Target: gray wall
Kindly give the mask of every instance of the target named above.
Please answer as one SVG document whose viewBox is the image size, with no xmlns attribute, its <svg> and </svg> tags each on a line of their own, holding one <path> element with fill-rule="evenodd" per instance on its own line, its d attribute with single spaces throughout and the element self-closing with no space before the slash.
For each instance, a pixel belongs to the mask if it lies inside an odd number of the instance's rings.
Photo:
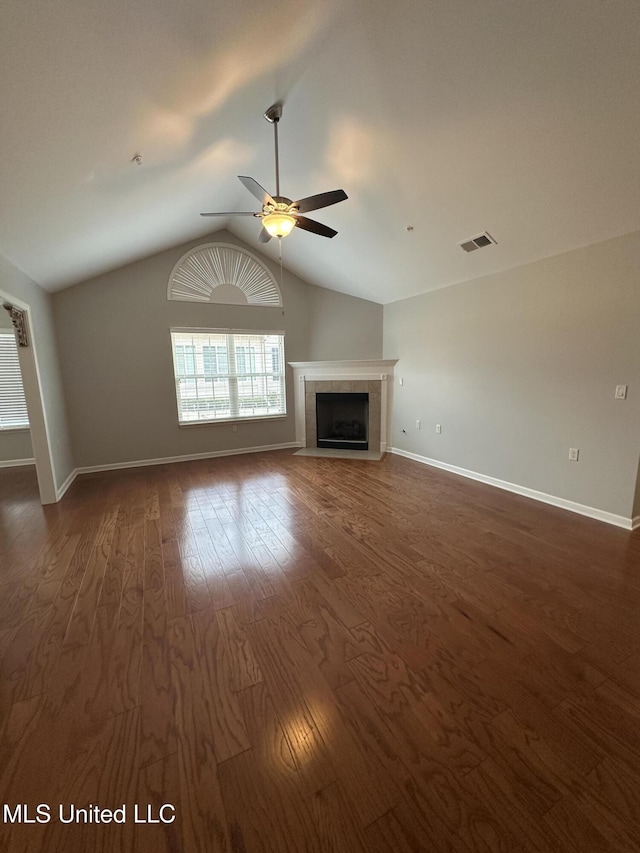
<svg viewBox="0 0 640 853">
<path fill-rule="evenodd" d="M 188 248 L 210 241 L 246 245 L 224 230 L 210 237 L 184 244 L 53 295 L 76 466 L 81 467 L 293 442 L 295 438 L 291 369 L 287 371 L 288 417 L 282 420 L 239 423 L 234 434 L 231 423 L 178 427 L 169 327 L 193 327 L 285 330 L 286 361 L 378 357 L 382 349 L 382 314 L 380 306 L 311 286 L 285 271 L 283 290 L 284 309 L 226 305 L 198 304 L 167 301 L 166 293 L 169 275 L 175 262 Z M 263 258 L 280 281 L 280 268 Z M 256 247 L 245 247 L 256 253 Z"/>
<path fill-rule="evenodd" d="M 383 313 L 382 305 L 322 288 L 309 286 L 307 299 L 309 326 L 309 343 L 308 360 L 316 361 L 328 359 L 378 359 L 382 357 L 382 338 L 377 331 L 382 329 Z"/>
<path fill-rule="evenodd" d="M 394 447 L 630 518 L 636 489 L 640 442 L 640 233 L 635 233 L 515 269 L 384 306 L 384 357 L 399 358 L 395 377 L 404 377 L 403 387 L 396 382 L 392 442 Z M 613 399 L 616 384 L 629 385 L 627 401 Z M 580 462 L 568 462 L 569 447 L 580 448 Z M 435 434 L 435 423 L 442 424 L 442 435 Z M 422 429 L 415 429 L 416 418 L 422 420 Z"/>
<path fill-rule="evenodd" d="M 57 343 L 50 295 L 43 290 L 26 275 L 0 254 L 0 290 L 29 305 L 32 327 L 32 332 L 36 346 L 44 409 L 48 427 L 55 483 L 59 488 L 74 468 L 66 414 L 65 400 L 60 372 Z"/>
<path fill-rule="evenodd" d="M 15 431 L 0 432 L 0 463 L 17 460 L 33 459 L 33 452 L 29 430 L 21 430 Z"/>
</svg>

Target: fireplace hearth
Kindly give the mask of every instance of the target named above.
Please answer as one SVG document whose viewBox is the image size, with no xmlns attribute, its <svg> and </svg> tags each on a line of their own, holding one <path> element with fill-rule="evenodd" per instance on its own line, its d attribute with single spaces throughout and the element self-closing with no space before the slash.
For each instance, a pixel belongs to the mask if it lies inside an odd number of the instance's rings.
<svg viewBox="0 0 640 853">
<path fill-rule="evenodd" d="M 322 448 L 368 450 L 369 414 L 369 393 L 341 393 L 316 393 L 316 419 L 317 447 Z"/>
</svg>

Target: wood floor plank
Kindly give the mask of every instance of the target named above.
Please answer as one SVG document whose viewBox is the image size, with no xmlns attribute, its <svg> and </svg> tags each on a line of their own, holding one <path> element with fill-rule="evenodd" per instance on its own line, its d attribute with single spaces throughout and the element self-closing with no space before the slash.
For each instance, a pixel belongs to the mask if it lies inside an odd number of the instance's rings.
<svg viewBox="0 0 640 853">
<path fill-rule="evenodd" d="M 233 851 L 265 851 L 283 853 L 311 849 L 310 841 L 315 836 L 311 830 L 311 817 L 303 803 L 290 798 L 280 786 L 267 784 L 265 776 L 260 773 L 253 758 L 254 751 L 250 750 L 224 763 L 219 769 L 220 779 L 226 810 Z"/>
<path fill-rule="evenodd" d="M 398 657 L 389 654 L 384 656 L 362 655 L 352 661 L 350 666 L 357 680 L 369 697 L 374 706 L 387 716 L 394 718 L 398 737 L 407 743 L 410 749 L 435 760 L 446 760 L 449 765 L 467 771 L 480 764 L 487 756 L 481 748 L 447 720 L 435 717 L 429 710 L 429 703 L 420 684 Z"/>
<path fill-rule="evenodd" d="M 220 765 L 219 770 L 223 794 L 232 831 L 234 849 L 279 850 L 312 849 L 311 845 L 316 833 L 310 806 L 303 795 L 305 788 L 301 780 L 301 767 L 290 746 L 265 684 L 261 682 L 245 689 L 238 695 L 252 746 L 250 750 Z"/>
<path fill-rule="evenodd" d="M 3 801 L 9 804 L 24 803 L 34 811 L 37 805 L 57 802 L 57 783 L 59 768 L 63 765 L 69 734 L 68 724 L 56 725 L 40 696 L 14 703 L 2 730 L 0 753 L 0 787 L 4 794 Z M 0 824 L 0 841 L 3 850 L 36 851 L 42 849 L 45 825 L 32 826 L 6 823 Z"/>
<path fill-rule="evenodd" d="M 416 839 L 415 834 L 415 826 L 405 829 L 400 823 L 391 809 L 376 821 L 365 828 L 363 832 L 369 853 L 388 853 L 392 851 L 396 853 L 413 853 L 421 849 L 428 849 L 425 839 Z"/>
<path fill-rule="evenodd" d="M 299 773 L 300 765 L 296 760 L 275 709 L 268 689 L 263 680 L 242 690 L 238 697 L 255 761 L 259 763 L 261 770 L 271 778 L 271 783 L 279 785 L 288 790 L 293 795 L 300 787 Z"/>
<path fill-rule="evenodd" d="M 208 707 L 199 684 L 193 629 L 190 619 L 182 618 L 171 622 L 169 637 L 172 685 L 175 698 L 175 719 L 180 799 L 180 821 L 183 849 L 200 853 L 208 853 L 212 848 L 227 853 L 232 850 L 231 835 L 224 807 L 216 766 L 214 739 Z M 196 690 L 192 684 L 196 678 Z"/>
<path fill-rule="evenodd" d="M 614 812 L 636 828 L 640 828 L 640 798 L 636 795 L 640 788 L 640 778 L 637 770 L 610 757 L 606 757 L 589 775 L 585 789 L 593 795 L 605 808 Z"/>
<path fill-rule="evenodd" d="M 333 853 L 337 850 L 342 849 L 357 852 L 366 853 L 368 849 L 366 840 L 360 828 L 352 819 L 351 805 L 345 795 L 339 782 L 335 782 L 311 796 L 311 810 L 317 830 L 311 849 L 320 853 Z"/>
<path fill-rule="evenodd" d="M 314 695 L 305 696 L 303 671 L 299 656 L 301 652 L 312 662 L 300 638 L 295 638 L 286 622 L 282 631 L 278 627 L 280 621 L 286 620 L 286 612 L 279 601 L 274 601 L 271 605 L 273 609 L 266 612 L 265 619 L 247 626 L 246 630 L 250 638 L 273 703 L 296 761 L 303 770 L 302 777 L 310 793 L 319 790 L 336 779 L 335 770 L 331 765 L 327 747 L 320 732 L 318 717 L 322 709 L 309 706 L 314 704 Z"/>
<path fill-rule="evenodd" d="M 192 616 L 195 649 L 198 659 L 198 666 L 194 674 L 193 688 L 202 694 L 209 716 L 214 738 L 214 750 L 217 762 L 222 762 L 245 751 L 250 745 L 239 703 L 235 690 L 242 677 L 239 672 L 235 678 L 232 674 L 234 661 L 237 657 L 231 651 L 225 640 L 215 617 L 210 611 L 200 611 Z"/>
<path fill-rule="evenodd" d="M 108 561 L 109 545 L 103 541 L 93 548 L 87 562 L 75 603 L 72 615 L 63 642 L 65 648 L 71 648 L 88 644 L 92 632 Z"/>
<path fill-rule="evenodd" d="M 610 688 L 608 681 L 595 692 L 591 701 L 575 695 L 562 703 L 559 710 L 577 727 L 588 736 L 594 752 L 600 758 L 608 755 L 623 761 L 630 761 L 635 767 L 635 762 L 640 760 L 640 705 L 634 695 L 632 699 L 632 708 L 622 706 L 620 702 L 616 701 L 615 688 Z"/>
<path fill-rule="evenodd" d="M 582 853 L 587 850 L 591 850 L 606 853 L 615 849 L 589 820 L 585 816 L 571 799 L 565 798 L 548 812 L 544 818 L 544 822 L 551 827 L 561 840 L 562 848 L 569 853 Z"/>
<path fill-rule="evenodd" d="M 364 649 L 351 632 L 336 619 L 328 608 L 320 603 L 317 608 L 313 619 L 302 624 L 299 629 L 300 635 L 323 676 L 331 687 L 337 687 L 353 678 L 353 674 L 347 665 L 348 661 L 358 656 Z"/>
<path fill-rule="evenodd" d="M 66 813 L 69 814 L 68 804 L 76 804 L 80 808 L 87 804 L 113 803 L 115 807 L 134 802 L 137 765 L 138 710 L 134 709 L 105 721 L 81 738 L 75 737 L 61 768 L 60 803 L 67 804 Z M 93 849 L 97 851 L 118 851 L 133 853 L 136 841 L 136 828 L 131 819 L 123 824 L 65 824 L 53 819 L 47 826 L 44 835 L 43 849 L 59 853 L 71 849 Z"/>
<path fill-rule="evenodd" d="M 386 811 L 400 797 L 397 788 L 382 772 L 376 758 L 368 754 L 365 747 L 354 734 L 334 693 L 319 671 L 313 671 L 312 660 L 300 640 L 295 641 L 295 626 L 288 620 L 286 610 L 275 603 L 273 612 L 267 612 L 264 620 L 255 626 L 254 633 L 263 638 L 258 654 L 264 664 L 265 686 L 273 700 L 300 771 L 299 786 L 312 795 L 339 777 L 344 791 L 361 825 L 365 826 Z M 272 647 L 281 656 L 286 653 L 288 662 L 285 680 L 273 665 L 273 659 L 268 652 Z"/>
<path fill-rule="evenodd" d="M 181 826 L 183 822 L 178 812 L 180 801 L 180 774 L 178 762 L 178 754 L 174 753 L 166 758 L 145 767 L 138 773 L 135 802 L 140 805 L 142 814 L 146 816 L 148 807 L 151 806 L 154 819 L 158 820 L 160 814 L 166 815 L 166 820 L 172 822 L 138 825 L 135 829 L 136 834 L 134 850 L 144 853 L 178 853 L 182 850 L 182 837 Z"/>
<path fill-rule="evenodd" d="M 168 622 L 162 558 L 160 527 L 156 519 L 150 519 L 144 522 L 145 531 L 143 612 L 142 627 L 142 650 L 140 666 L 140 766 L 153 763 L 176 751 L 174 716 L 174 705 L 175 697 L 172 689 L 169 659 Z"/>
<path fill-rule="evenodd" d="M 111 713 L 118 714 L 140 705 L 141 701 L 140 684 L 143 655 L 144 573 L 144 566 L 142 561 L 137 565 L 133 565 L 124 583 L 118 615 L 117 626 L 107 674 L 107 697 Z"/>
<path fill-rule="evenodd" d="M 463 778 L 463 786 L 474 793 L 485 806 L 489 815 L 498 817 L 498 821 L 489 828 L 494 837 L 488 845 L 488 849 L 501 849 L 517 851 L 531 851 L 531 853 L 558 853 L 560 839 L 541 829 L 536 810 L 529 807 L 526 801 L 515 796 L 510 781 L 503 776 L 501 769 L 494 764 L 489 758 Z M 482 831 L 482 841 L 488 841 L 486 835 Z"/>
<path fill-rule="evenodd" d="M 262 674 L 252 649 L 249 639 L 237 619 L 233 608 L 217 609 L 215 617 L 221 634 L 228 661 L 230 683 L 233 689 L 237 692 L 262 681 Z"/>
</svg>

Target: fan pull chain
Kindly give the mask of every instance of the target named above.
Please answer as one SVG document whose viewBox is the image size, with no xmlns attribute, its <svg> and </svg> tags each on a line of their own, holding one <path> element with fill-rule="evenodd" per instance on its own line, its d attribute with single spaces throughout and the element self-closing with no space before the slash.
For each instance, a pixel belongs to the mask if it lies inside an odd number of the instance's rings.
<svg viewBox="0 0 640 853">
<path fill-rule="evenodd" d="M 283 292 L 283 270 L 282 247 L 282 237 L 278 237 L 279 245 L 279 250 L 280 272 L 280 279 L 281 295 Z"/>
</svg>

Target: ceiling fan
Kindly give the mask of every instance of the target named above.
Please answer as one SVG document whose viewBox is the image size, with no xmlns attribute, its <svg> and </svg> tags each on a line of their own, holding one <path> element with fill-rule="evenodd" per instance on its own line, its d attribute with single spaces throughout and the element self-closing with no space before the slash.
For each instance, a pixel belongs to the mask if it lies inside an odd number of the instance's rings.
<svg viewBox="0 0 640 853">
<path fill-rule="evenodd" d="M 280 195 L 280 186 L 278 144 L 278 123 L 282 115 L 282 103 L 275 103 L 264 114 L 264 118 L 274 126 L 276 193 L 273 197 L 253 178 L 245 176 L 238 176 L 243 185 L 262 203 L 261 212 L 238 212 L 200 213 L 202 217 L 217 216 L 253 216 L 262 220 L 262 228 L 258 242 L 266 243 L 273 237 L 287 236 L 296 227 L 329 238 L 335 237 L 337 231 L 302 214 L 335 204 L 347 199 L 347 194 L 341 189 L 318 194 L 295 201 Z"/>
</svg>

